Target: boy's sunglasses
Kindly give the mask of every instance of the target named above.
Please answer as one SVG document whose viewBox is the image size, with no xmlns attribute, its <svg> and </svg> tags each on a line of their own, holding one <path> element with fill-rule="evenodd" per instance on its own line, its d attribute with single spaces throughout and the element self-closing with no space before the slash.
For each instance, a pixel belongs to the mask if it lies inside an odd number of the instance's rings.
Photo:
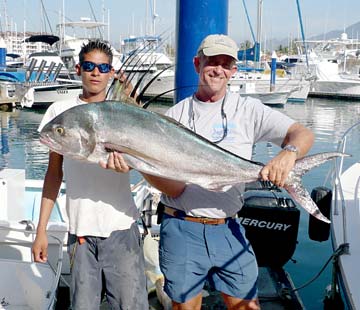
<svg viewBox="0 0 360 310">
<path fill-rule="evenodd" d="M 82 69 L 87 72 L 91 72 L 97 67 L 100 73 L 106 73 L 110 72 L 110 71 L 112 67 L 110 64 L 104 63 L 100 64 L 96 64 L 92 62 L 88 61 L 85 61 L 80 64 Z"/>
</svg>

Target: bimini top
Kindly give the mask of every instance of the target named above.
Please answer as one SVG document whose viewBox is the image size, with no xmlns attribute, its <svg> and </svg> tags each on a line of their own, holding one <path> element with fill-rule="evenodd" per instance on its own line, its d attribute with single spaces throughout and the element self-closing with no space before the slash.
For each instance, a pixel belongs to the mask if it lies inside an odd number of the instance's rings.
<svg viewBox="0 0 360 310">
<path fill-rule="evenodd" d="M 52 35 L 34 35 L 25 39 L 24 42 L 41 42 L 49 44 L 50 46 L 57 42 L 60 38 L 58 36 Z"/>
</svg>

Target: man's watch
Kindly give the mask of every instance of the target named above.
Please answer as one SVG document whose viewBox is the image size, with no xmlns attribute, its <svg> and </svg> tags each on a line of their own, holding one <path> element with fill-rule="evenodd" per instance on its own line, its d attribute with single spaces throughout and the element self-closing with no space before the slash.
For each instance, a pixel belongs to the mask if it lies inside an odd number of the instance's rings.
<svg viewBox="0 0 360 310">
<path fill-rule="evenodd" d="M 296 153 L 297 155 L 299 154 L 299 150 L 296 146 L 289 144 L 288 144 L 284 146 L 283 149 L 284 150 Z"/>
</svg>

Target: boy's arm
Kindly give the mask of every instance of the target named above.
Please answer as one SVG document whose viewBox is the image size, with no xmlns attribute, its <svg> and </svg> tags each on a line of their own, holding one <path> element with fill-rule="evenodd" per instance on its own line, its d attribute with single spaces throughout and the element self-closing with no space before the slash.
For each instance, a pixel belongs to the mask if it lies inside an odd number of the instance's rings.
<svg viewBox="0 0 360 310">
<path fill-rule="evenodd" d="M 42 194 L 39 222 L 37 228 L 37 233 L 32 249 L 34 260 L 40 262 L 45 262 L 47 259 L 47 245 L 48 247 L 47 239 L 46 230 L 50 215 L 56 200 L 61 184 L 63 176 L 62 164 L 63 162 L 63 156 L 54 152 L 50 152 L 49 156 L 49 160 L 48 167 L 45 177 Z"/>
</svg>

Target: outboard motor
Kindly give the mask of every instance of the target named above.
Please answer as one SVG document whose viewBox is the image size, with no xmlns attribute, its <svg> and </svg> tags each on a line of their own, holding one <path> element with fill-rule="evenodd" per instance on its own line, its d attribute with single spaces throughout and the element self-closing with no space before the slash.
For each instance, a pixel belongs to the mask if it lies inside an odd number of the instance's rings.
<svg viewBox="0 0 360 310">
<path fill-rule="evenodd" d="M 300 211 L 292 199 L 285 190 L 282 190 L 268 182 L 258 182 L 248 184 L 244 196 L 244 204 L 238 215 L 240 222 L 244 227 L 246 231 L 246 236 L 250 242 L 254 250 L 259 267 L 268 267 L 279 268 L 286 264 L 291 258 L 296 248 L 300 216 Z"/>
<path fill-rule="evenodd" d="M 328 187 L 320 186 L 313 189 L 311 193 L 311 197 L 316 204 L 323 215 L 330 219 L 330 215 L 332 198 L 332 192 Z M 330 223 L 326 223 L 317 219 L 313 216 L 309 215 L 309 224 L 308 229 L 309 239 L 320 242 L 329 240 L 330 230 Z"/>
</svg>

